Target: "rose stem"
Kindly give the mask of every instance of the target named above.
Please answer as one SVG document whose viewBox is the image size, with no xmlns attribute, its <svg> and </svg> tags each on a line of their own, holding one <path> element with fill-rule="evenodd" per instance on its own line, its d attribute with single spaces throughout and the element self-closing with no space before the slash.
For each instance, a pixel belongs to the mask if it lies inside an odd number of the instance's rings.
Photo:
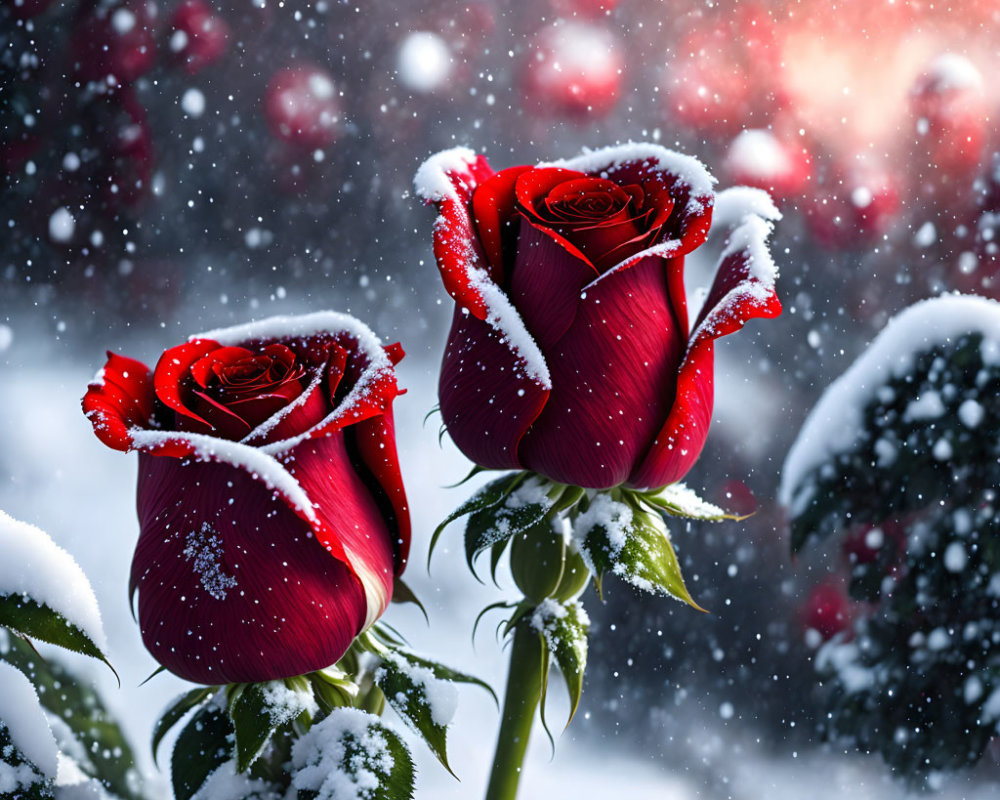
<svg viewBox="0 0 1000 800">
<path fill-rule="evenodd" d="M 523 762 L 541 692 L 541 665 L 542 651 L 538 633 L 532 629 L 528 619 L 523 619 L 516 624 L 510 658 L 510 666 L 504 701 L 503 713 L 486 800 L 515 800 Z"/>
</svg>

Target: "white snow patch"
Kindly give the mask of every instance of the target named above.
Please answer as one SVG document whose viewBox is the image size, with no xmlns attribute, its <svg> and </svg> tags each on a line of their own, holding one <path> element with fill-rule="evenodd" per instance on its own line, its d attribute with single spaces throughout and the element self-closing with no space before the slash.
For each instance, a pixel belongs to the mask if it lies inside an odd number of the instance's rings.
<svg viewBox="0 0 1000 800">
<path fill-rule="evenodd" d="M 237 772 L 235 760 L 230 760 L 225 762 L 212 772 L 190 800 L 280 800 L 281 795 L 275 787 L 263 780 L 250 778 L 247 774 Z"/>
<path fill-rule="evenodd" d="M 760 129 L 746 129 L 737 135 L 730 145 L 726 160 L 730 171 L 761 180 L 769 180 L 786 175 L 794 166 L 786 148 L 771 131 Z"/>
<path fill-rule="evenodd" d="M 982 354 L 986 364 L 1000 364 L 1000 303 L 981 297 L 955 294 L 942 296 L 917 303 L 896 316 L 846 372 L 829 386 L 806 420 L 784 463 L 778 497 L 780 503 L 798 514 L 812 500 L 812 489 L 803 483 L 808 475 L 835 455 L 853 448 L 862 429 L 862 411 L 881 385 L 912 370 L 915 353 L 953 341 L 966 334 L 979 333 L 983 335 Z"/>
<path fill-rule="evenodd" d="M 72 213 L 66 206 L 56 209 L 49 218 L 48 227 L 49 235 L 52 240 L 59 243 L 66 243 L 70 241 L 75 233 L 76 221 Z"/>
<path fill-rule="evenodd" d="M 437 678 L 431 669 L 410 662 L 403 656 L 389 651 L 382 659 L 391 663 L 395 669 L 407 677 L 420 691 L 420 697 L 427 706 L 434 724 L 444 727 L 450 724 L 454 718 L 458 705 L 458 690 L 452 682 Z M 376 673 L 376 682 L 381 681 L 381 675 Z"/>
<path fill-rule="evenodd" d="M 27 597 L 54 610 L 87 635 L 100 650 L 106 651 L 107 643 L 95 595 L 91 586 L 82 570 L 70 554 L 59 546 L 43 531 L 35 526 L 19 521 L 0 511 L 0 595 Z"/>
<path fill-rule="evenodd" d="M 965 546 L 961 542 L 953 541 L 946 548 L 943 555 L 943 562 L 945 567 L 949 572 L 956 573 L 961 572 L 966 566 L 968 562 L 968 553 Z"/>
<path fill-rule="evenodd" d="M 980 90 L 983 86 L 984 80 L 980 71 L 967 57 L 954 53 L 944 53 L 935 58 L 930 65 L 928 71 L 933 80 L 933 86 L 938 91 L 969 89 Z"/>
<path fill-rule="evenodd" d="M 417 171 L 414 178 L 414 186 L 417 195 L 425 201 L 437 203 L 449 198 L 458 199 L 458 195 L 448 173 L 460 175 L 468 173 L 470 164 L 476 162 L 476 153 L 467 147 L 455 147 L 438 153 L 428 158 Z"/>
<path fill-rule="evenodd" d="M 189 88 L 183 94 L 181 100 L 181 107 L 185 114 L 193 118 L 198 118 L 202 116 L 206 107 L 206 100 L 204 95 L 198 88 Z"/>
<path fill-rule="evenodd" d="M 12 742 L 22 755 L 36 767 L 45 777 L 54 779 L 58 771 L 58 749 L 35 690 L 28 678 L 14 666 L 5 662 L 0 662 L 0 720 L 7 728 Z M 0 792 L 5 790 L 0 785 Z"/>
<path fill-rule="evenodd" d="M 982 405 L 974 399 L 966 399 L 959 407 L 957 413 L 959 419 L 963 425 L 971 429 L 976 428 L 982 421 L 985 415 L 985 411 Z"/>
<path fill-rule="evenodd" d="M 933 390 L 928 390 L 908 404 L 903 415 L 903 422 L 914 422 L 925 421 L 939 418 L 945 414 L 946 408 L 940 394 Z"/>
<path fill-rule="evenodd" d="M 613 500 L 607 493 L 598 493 L 591 500 L 588 509 L 577 517 L 574 524 L 573 535 L 577 542 L 581 553 L 588 568 L 595 573 L 594 565 L 585 543 L 588 535 L 596 528 L 602 528 L 610 546 L 612 558 L 618 554 L 626 543 L 633 521 L 633 511 L 629 505 Z"/>
<path fill-rule="evenodd" d="M 816 667 L 821 673 L 830 670 L 835 671 L 845 691 L 849 694 L 855 694 L 869 689 L 875 685 L 875 677 L 872 669 L 862 665 L 859 658 L 860 652 L 856 641 L 844 642 L 835 637 L 822 646 L 816 655 Z"/>
<path fill-rule="evenodd" d="M 292 787 L 301 792 L 308 791 L 316 793 L 316 800 L 372 800 L 382 778 L 391 773 L 395 763 L 387 741 L 378 728 L 379 718 L 356 709 L 340 708 L 315 725 L 293 744 L 291 756 Z"/>
<path fill-rule="evenodd" d="M 415 31 L 406 36 L 399 48 L 397 56 L 397 68 L 401 82 L 407 87 L 415 91 L 424 93 L 434 91 L 442 86 L 451 74 L 453 66 L 451 53 L 444 39 L 437 34 L 427 31 Z"/>
</svg>

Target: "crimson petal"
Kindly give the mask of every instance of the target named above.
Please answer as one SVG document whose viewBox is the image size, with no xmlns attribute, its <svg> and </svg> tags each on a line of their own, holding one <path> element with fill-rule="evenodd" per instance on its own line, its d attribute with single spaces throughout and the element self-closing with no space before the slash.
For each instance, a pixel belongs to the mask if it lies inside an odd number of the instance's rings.
<svg viewBox="0 0 1000 800">
<path fill-rule="evenodd" d="M 663 427 L 637 469 L 629 478 L 629 484 L 639 487 L 658 487 L 680 480 L 696 461 L 706 441 L 713 407 L 714 342 L 717 338 L 737 331 L 751 318 L 773 318 L 781 314 L 781 305 L 775 291 L 776 268 L 764 244 L 773 226 L 766 219 L 751 214 L 734 230 L 722 255 L 713 285 L 700 315 L 679 372 L 676 399 Z M 780 216 L 772 207 L 772 219 Z"/>
<path fill-rule="evenodd" d="M 524 465 L 558 481 L 589 488 L 607 488 L 622 484 L 655 435 L 673 400 L 676 372 L 687 339 L 668 302 L 663 259 L 647 258 L 631 269 L 589 288 L 571 327 L 551 352 L 552 392 L 548 402 L 521 442 L 520 457 Z"/>
<path fill-rule="evenodd" d="M 446 290 L 462 306 L 481 319 L 485 319 L 489 312 L 486 301 L 475 284 L 473 269 L 484 267 L 485 258 L 481 255 L 479 241 L 469 213 L 470 200 L 477 186 L 495 174 L 484 157 L 464 148 L 456 148 L 435 155 L 425 162 L 415 177 L 416 192 L 426 201 L 435 203 L 441 215 L 434 227 L 433 238 L 434 253 Z"/>
<path fill-rule="evenodd" d="M 167 350 L 162 354 L 154 370 L 153 377 L 156 395 L 164 405 L 183 417 L 187 417 L 211 427 L 209 423 L 185 407 L 181 391 L 181 384 L 190 367 L 203 356 L 212 351 L 220 348 L 219 343 L 209 339 L 195 339 Z"/>
<path fill-rule="evenodd" d="M 517 209 L 515 187 L 518 176 L 532 168 L 528 165 L 503 169 L 481 183 L 472 194 L 472 207 L 475 229 L 489 266 L 489 274 L 494 283 L 502 286 L 508 281 L 513 264 L 506 259 L 505 254 L 515 253 L 514 246 L 518 233 L 516 221 L 519 216 Z"/>
<path fill-rule="evenodd" d="M 132 585 L 139 591 L 139 621 L 144 643 L 158 661 L 180 677 L 199 683 L 259 682 L 307 673 L 337 662 L 365 623 L 366 605 L 364 590 L 347 565 L 326 553 L 310 527 L 277 496 L 243 470 L 223 463 L 205 463 L 157 457 L 140 454 L 138 511 L 142 528 L 132 567 Z"/>
<path fill-rule="evenodd" d="M 489 324 L 456 308 L 440 374 L 439 395 L 442 418 L 454 442 L 465 455 L 481 466 L 498 469 L 519 468 L 518 447 L 521 438 L 545 405 L 549 391 L 525 373 L 521 359 L 504 340 L 503 334 Z"/>
<path fill-rule="evenodd" d="M 96 435 L 107 446 L 125 452 L 132 448 L 132 438 L 128 429 L 148 426 L 153 412 L 154 399 L 152 373 L 142 362 L 107 351 L 108 361 L 97 379 L 89 385 L 82 402 L 83 411 L 92 424 Z"/>
</svg>

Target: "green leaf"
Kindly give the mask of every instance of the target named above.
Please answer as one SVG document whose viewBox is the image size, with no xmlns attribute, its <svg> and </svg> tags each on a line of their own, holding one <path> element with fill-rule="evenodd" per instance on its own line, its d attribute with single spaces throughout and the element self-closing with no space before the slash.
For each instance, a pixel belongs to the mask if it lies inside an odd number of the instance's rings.
<svg viewBox="0 0 1000 800">
<path fill-rule="evenodd" d="M 498 504 L 527 476 L 525 472 L 516 472 L 504 475 L 487 484 L 478 491 L 445 519 L 434 531 L 432 535 L 428 553 L 428 571 L 433 552 L 440 537 L 446 527 L 452 522 L 465 515 L 477 512 Z"/>
<path fill-rule="evenodd" d="M 157 755 L 159 746 L 163 738 L 188 712 L 206 702 L 211 696 L 214 690 L 207 687 L 194 689 L 178 697 L 174 701 L 163 713 L 155 724 L 152 737 L 152 751 L 155 765 L 157 762 Z"/>
<path fill-rule="evenodd" d="M 476 685 L 487 691 L 495 702 L 499 705 L 498 697 L 490 685 L 484 681 L 474 676 L 454 669 L 440 663 L 405 650 L 396 650 L 396 655 L 404 659 L 413 665 L 429 669 L 438 680 L 449 682 Z"/>
<path fill-rule="evenodd" d="M 425 607 L 409 586 L 400 578 L 397 577 L 394 580 L 394 586 L 392 598 L 392 602 L 403 604 L 407 603 L 411 603 L 417 606 L 424 616 L 425 620 L 429 625 L 429 617 Z"/>
<path fill-rule="evenodd" d="M 103 661 L 117 675 L 114 669 L 104 654 L 83 630 L 69 622 L 60 614 L 46 605 L 38 602 L 26 595 L 0 595 L 0 625 L 29 638 L 49 643 Z"/>
<path fill-rule="evenodd" d="M 705 611 L 692 598 L 685 585 L 678 560 L 666 528 L 659 514 L 643 512 L 607 498 L 600 505 L 596 501 L 589 511 L 577 518 L 577 535 L 581 545 L 581 554 L 598 580 L 599 587 L 605 573 L 612 572 L 636 588 L 655 594 L 667 594 L 701 611 Z"/>
<path fill-rule="evenodd" d="M 668 515 L 705 521 L 742 520 L 748 517 L 729 514 L 721 508 L 702 499 L 692 490 L 679 482 L 651 492 L 630 493 L 652 507 Z"/>
<path fill-rule="evenodd" d="M 423 739 L 445 768 L 454 775 L 448 763 L 446 736 L 453 708 L 448 708 L 451 698 L 441 698 L 440 693 L 441 685 L 432 668 L 410 661 L 411 654 L 396 651 L 387 653 L 375 673 L 375 682 L 384 693 L 389 704 L 400 716 L 409 727 Z"/>
<path fill-rule="evenodd" d="M 552 510 L 558 498 L 549 497 L 544 479 L 533 477 L 505 495 L 501 502 L 471 514 L 465 532 L 465 547 L 467 564 L 475 576 L 474 563 L 479 554 L 488 549 L 507 543 L 514 536 L 542 522 Z"/>
<path fill-rule="evenodd" d="M 274 733 L 283 725 L 305 716 L 311 719 L 311 710 L 316 709 L 312 686 L 307 680 L 289 680 L 246 684 L 236 689 L 230 699 L 229 710 L 235 733 L 235 752 L 238 772 L 245 772 L 261 754 Z"/>
<path fill-rule="evenodd" d="M 171 760 L 171 774 L 175 800 L 189 800 L 203 784 L 208 776 L 231 757 L 232 749 L 229 739 L 233 733 L 233 727 L 227 714 L 215 705 L 207 705 L 198 710 L 181 732 L 175 744 Z"/>
<path fill-rule="evenodd" d="M 0 659 L 15 666 L 27 675 L 36 688 L 42 706 L 50 713 L 64 722 L 88 755 L 88 761 L 77 761 L 78 766 L 85 774 L 98 780 L 114 795 L 125 800 L 141 800 L 141 778 L 135 767 L 134 753 L 119 724 L 107 711 L 100 697 L 93 687 L 80 681 L 54 657 L 42 659 L 29 642 L 0 629 Z"/>
<path fill-rule="evenodd" d="M 44 776 L 39 768 L 24 756 L 12 740 L 8 729 L 0 719 L 0 768 L 6 766 L 19 769 L 12 773 L 15 781 L 14 785 L 7 784 L 1 796 L 6 799 L 21 800 L 52 800 L 54 796 L 54 778 Z M 29 774 L 25 775 L 26 770 Z"/>
<path fill-rule="evenodd" d="M 330 797 L 330 785 L 334 784 L 353 797 L 364 797 L 370 800 L 413 800 L 415 771 L 409 750 L 399 735 L 380 722 L 378 718 L 355 709 L 338 709 L 316 724 L 293 745 L 289 766 L 297 800 L 316 800 L 322 790 L 324 797 Z"/>
<path fill-rule="evenodd" d="M 545 646 L 558 665 L 567 687 L 570 704 L 570 711 L 566 726 L 571 722 L 577 710 L 582 692 L 583 682 L 587 659 L 588 639 L 590 620 L 581 604 L 575 600 L 563 604 L 548 599 L 537 608 L 531 620 L 532 624 L 544 639 Z M 542 713 L 544 714 L 544 694 L 545 688 L 543 683 Z"/>
</svg>

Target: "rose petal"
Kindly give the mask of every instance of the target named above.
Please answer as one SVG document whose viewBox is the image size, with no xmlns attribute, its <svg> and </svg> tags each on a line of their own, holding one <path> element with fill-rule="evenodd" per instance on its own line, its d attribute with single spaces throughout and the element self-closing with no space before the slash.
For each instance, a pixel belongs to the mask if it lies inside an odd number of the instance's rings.
<svg viewBox="0 0 1000 800">
<path fill-rule="evenodd" d="M 176 426 L 178 430 L 212 435 L 229 440 L 237 441 L 243 438 L 252 430 L 252 426 L 236 412 L 200 391 L 191 391 L 189 399 L 191 409 L 188 415 L 176 418 Z M 201 423 L 207 423 L 207 427 Z"/>
<path fill-rule="evenodd" d="M 496 328 L 456 307 L 440 374 L 439 393 L 442 417 L 450 435 L 462 453 L 481 466 L 498 469 L 522 467 L 518 455 L 518 443 L 544 406 L 549 393 L 540 383 L 526 374 L 521 360 L 504 340 Z"/>
<path fill-rule="evenodd" d="M 383 613 L 392 596 L 394 569 L 394 543 L 398 538 L 397 532 L 392 530 L 368 488 L 353 466 L 343 435 L 331 435 L 318 439 L 306 440 L 284 455 L 283 459 L 289 472 L 299 483 L 313 504 L 317 515 L 324 521 L 324 530 L 316 530 L 317 540 L 332 552 L 342 551 L 365 589 L 368 602 L 365 628 Z"/>
<path fill-rule="evenodd" d="M 521 225 L 521 231 L 517 246 L 517 260 L 511 279 L 509 292 L 510 300 L 520 315 L 526 327 L 542 350 L 546 351 L 562 337 L 575 319 L 582 289 L 593 279 L 594 271 L 589 262 L 574 257 L 563 247 L 556 244 L 551 237 L 525 221 Z"/>
<path fill-rule="evenodd" d="M 376 416 L 362 422 L 350 429 L 360 459 L 371 479 L 366 481 L 376 501 L 380 505 L 383 515 L 395 529 L 395 536 L 393 540 L 395 575 L 400 575 L 405 567 L 410 547 L 411 529 L 409 510 L 400 470 L 396 446 L 393 414 L 390 408 L 384 415 Z M 363 478 L 367 477 L 359 471 Z"/>
<path fill-rule="evenodd" d="M 749 215 L 734 231 L 721 257 L 715 280 L 691 338 L 685 358 L 678 375 L 676 399 L 663 427 L 637 469 L 629 478 L 629 484 L 640 487 L 658 487 L 680 480 L 694 464 L 706 441 L 713 405 L 714 339 L 740 329 L 750 319 L 760 317 L 777 317 L 782 311 L 775 290 L 776 269 L 766 246 L 772 223 L 758 216 Z"/>
<path fill-rule="evenodd" d="M 156 395 L 162 403 L 182 417 L 187 417 L 210 427 L 209 423 L 187 408 L 182 397 L 182 382 L 188 374 L 190 367 L 203 356 L 220 347 L 219 343 L 209 339 L 194 339 L 176 347 L 166 350 L 160 358 L 154 370 L 153 377 Z"/>
<path fill-rule="evenodd" d="M 108 352 L 108 360 L 98 379 L 91 383 L 82 401 L 83 411 L 91 422 L 98 438 L 109 447 L 126 452 L 132 448 L 132 439 L 129 428 L 148 426 L 153 412 L 154 400 L 152 374 L 146 365 L 136 360 Z"/>
<path fill-rule="evenodd" d="M 650 258 L 588 291 L 569 330 L 550 352 L 553 387 L 550 399 L 521 442 L 519 453 L 522 464 L 558 481 L 589 488 L 608 488 L 626 481 L 633 465 L 652 441 L 673 400 L 676 371 L 687 341 L 667 298 L 667 280 L 662 259 Z"/>
<path fill-rule="evenodd" d="M 418 195 L 426 201 L 435 203 L 441 215 L 434 226 L 433 243 L 434 253 L 446 290 L 461 305 L 482 320 L 488 316 L 487 305 L 473 279 L 472 269 L 485 267 L 487 262 L 480 252 L 479 241 L 470 217 L 469 205 L 473 192 L 477 186 L 495 173 L 483 156 L 477 156 L 467 148 L 456 148 L 436 154 L 426 161 L 415 176 L 415 184 Z"/>
<path fill-rule="evenodd" d="M 255 682 L 295 676 L 328 666 L 340 658 L 366 620 L 366 600 L 361 585 L 346 564 L 326 553 L 311 528 L 278 497 L 243 470 L 223 463 L 202 463 L 141 455 L 138 504 L 141 532 L 132 567 L 132 582 L 139 594 L 139 621 L 144 643 L 158 661 L 180 677 L 199 683 Z"/>
<path fill-rule="evenodd" d="M 303 393 L 291 403 L 286 405 L 273 416 L 267 419 L 244 438 L 244 443 L 260 446 L 290 438 L 319 424 L 329 414 L 330 406 L 323 391 L 321 376 L 317 375 Z"/>
<path fill-rule="evenodd" d="M 502 170 L 481 183 L 472 194 L 472 209 L 475 228 L 489 268 L 488 273 L 493 282 L 504 286 L 510 278 L 518 233 L 517 221 L 520 215 L 516 206 L 515 184 L 518 176 L 532 168 L 528 166 L 519 166 Z"/>
</svg>

